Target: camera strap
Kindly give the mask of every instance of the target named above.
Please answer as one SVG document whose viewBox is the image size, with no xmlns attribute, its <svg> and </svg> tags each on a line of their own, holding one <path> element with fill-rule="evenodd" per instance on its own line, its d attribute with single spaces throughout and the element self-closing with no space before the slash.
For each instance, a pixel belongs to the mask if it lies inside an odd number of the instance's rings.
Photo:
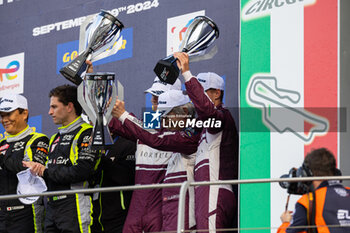
<svg viewBox="0 0 350 233">
<path fill-rule="evenodd" d="M 308 195 L 309 205 L 307 216 L 308 224 L 308 226 L 312 226 L 312 227 L 316 226 L 315 222 L 316 208 L 316 197 L 315 192 L 316 191 L 312 190 L 312 194 L 309 193 Z M 306 231 L 309 233 L 316 233 L 318 232 L 317 227 L 315 228 L 311 228 L 311 227 Z"/>
</svg>

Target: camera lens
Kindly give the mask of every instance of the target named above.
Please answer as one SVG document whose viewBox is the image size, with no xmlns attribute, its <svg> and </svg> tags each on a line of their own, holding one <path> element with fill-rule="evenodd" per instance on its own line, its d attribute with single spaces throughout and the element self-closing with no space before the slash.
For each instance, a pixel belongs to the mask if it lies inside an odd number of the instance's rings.
<svg viewBox="0 0 350 233">
<path fill-rule="evenodd" d="M 282 188 L 287 189 L 289 188 L 290 184 L 289 182 L 279 182 L 279 184 Z M 289 175 L 287 174 L 285 174 L 280 177 L 281 178 L 289 178 Z"/>
</svg>

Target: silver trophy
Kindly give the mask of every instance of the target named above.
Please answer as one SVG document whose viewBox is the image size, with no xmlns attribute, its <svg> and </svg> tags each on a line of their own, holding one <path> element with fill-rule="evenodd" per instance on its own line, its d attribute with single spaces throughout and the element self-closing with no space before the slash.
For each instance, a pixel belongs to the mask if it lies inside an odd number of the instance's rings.
<svg viewBox="0 0 350 233">
<path fill-rule="evenodd" d="M 180 44 L 179 51 L 186 52 L 189 56 L 190 62 L 209 59 L 213 57 L 217 52 L 217 46 L 213 47 L 208 53 L 207 51 L 208 47 L 219 37 L 219 30 L 216 24 L 209 18 L 205 16 L 196 16 L 193 20 L 187 29 L 185 33 L 184 38 Z M 176 58 L 171 55 L 166 58 L 159 60 L 157 64 L 154 69 L 154 71 L 159 78 L 163 81 L 170 84 L 174 84 L 179 74 L 179 69 L 176 63 Z"/>
<path fill-rule="evenodd" d="M 82 82 L 78 87 L 78 100 L 87 115 L 89 119 L 94 125 L 90 147 L 97 150 L 106 149 L 113 144 L 113 140 L 109 132 L 108 125 L 112 117 L 111 113 L 115 102 L 117 97 L 117 89 L 114 82 L 115 77 L 115 73 L 100 72 L 96 73 L 90 73 L 86 74 Z M 123 87 L 118 80 L 117 82 L 119 99 L 123 99 Z"/>
<path fill-rule="evenodd" d="M 83 74 L 86 70 L 87 66 L 85 62 L 87 60 L 96 61 L 113 54 L 117 52 L 122 42 L 122 38 L 120 38 L 120 33 L 124 25 L 115 17 L 111 14 L 107 12 L 102 10 L 98 15 L 94 16 L 89 16 L 83 23 L 80 28 L 79 49 L 79 55 L 73 60 L 62 68 L 60 69 L 60 73 L 66 78 L 77 85 L 81 84 Z M 91 22 L 92 18 L 94 20 Z"/>
</svg>

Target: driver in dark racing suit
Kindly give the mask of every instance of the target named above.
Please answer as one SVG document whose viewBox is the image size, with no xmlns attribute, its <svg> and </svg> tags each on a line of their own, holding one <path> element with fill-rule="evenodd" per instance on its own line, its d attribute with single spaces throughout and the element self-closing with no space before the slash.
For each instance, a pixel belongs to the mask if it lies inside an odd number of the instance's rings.
<svg viewBox="0 0 350 233">
<path fill-rule="evenodd" d="M 21 171 L 27 169 L 22 165 L 22 161 L 33 161 L 41 164 L 45 164 L 48 148 L 49 140 L 46 135 L 36 132 L 27 124 L 28 118 L 28 110 L 26 98 L 20 95 L 8 94 L 0 97 L 0 115 L 1 121 L 8 135 L 4 138 L 0 140 L 0 195 L 16 194 L 18 180 L 16 174 Z M 25 233 L 42 232 L 42 222 L 44 207 L 41 203 L 43 199 L 40 199 L 33 204 L 29 205 L 24 204 L 17 199 L 5 200 L 0 201 L 0 232 L 7 232 L 12 233 L 21 232 Z"/>
<path fill-rule="evenodd" d="M 86 123 L 81 117 L 82 108 L 77 100 L 77 88 L 70 85 L 65 85 L 54 88 L 50 92 L 50 106 L 49 115 L 51 115 L 55 124 L 63 125 L 58 128 L 58 133 L 51 137 L 50 142 L 47 167 L 37 163 L 29 162 L 25 163 L 33 172 L 43 176 L 46 181 L 48 187 L 48 191 L 69 190 L 88 188 L 94 172 L 96 162 L 98 158 L 97 152 L 89 149 L 90 136 L 92 131 L 92 126 Z M 61 232 L 90 233 L 92 222 L 92 201 L 90 195 L 79 194 L 77 193 L 73 195 L 68 195 L 50 196 L 48 199 L 45 222 L 45 232 Z"/>
</svg>

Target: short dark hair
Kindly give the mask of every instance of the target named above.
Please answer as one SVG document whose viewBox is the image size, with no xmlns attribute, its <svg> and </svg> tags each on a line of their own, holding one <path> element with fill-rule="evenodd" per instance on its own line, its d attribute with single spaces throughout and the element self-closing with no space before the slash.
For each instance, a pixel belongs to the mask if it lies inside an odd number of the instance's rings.
<svg viewBox="0 0 350 233">
<path fill-rule="evenodd" d="M 21 115 L 25 110 L 25 109 L 20 108 L 16 109 L 18 110 Z M 28 113 L 27 118 L 25 120 L 28 124 L 29 112 L 30 111 L 27 111 Z"/>
<path fill-rule="evenodd" d="M 223 102 L 224 92 L 224 90 L 221 90 L 221 94 L 220 97 L 219 97 L 221 102 Z"/>
<path fill-rule="evenodd" d="M 77 99 L 77 88 L 78 87 L 66 84 L 57 87 L 51 90 L 49 94 L 49 97 L 57 97 L 59 101 L 63 103 L 64 105 L 68 105 L 69 102 L 73 103 L 75 110 L 76 114 L 79 116 L 80 116 L 82 112 L 82 108 Z"/>
<path fill-rule="evenodd" d="M 314 176 L 331 176 L 336 175 L 336 161 L 334 156 L 328 149 L 324 148 L 321 148 L 313 150 L 309 153 L 308 153 L 304 160 L 304 164 L 310 168 Z"/>
</svg>

